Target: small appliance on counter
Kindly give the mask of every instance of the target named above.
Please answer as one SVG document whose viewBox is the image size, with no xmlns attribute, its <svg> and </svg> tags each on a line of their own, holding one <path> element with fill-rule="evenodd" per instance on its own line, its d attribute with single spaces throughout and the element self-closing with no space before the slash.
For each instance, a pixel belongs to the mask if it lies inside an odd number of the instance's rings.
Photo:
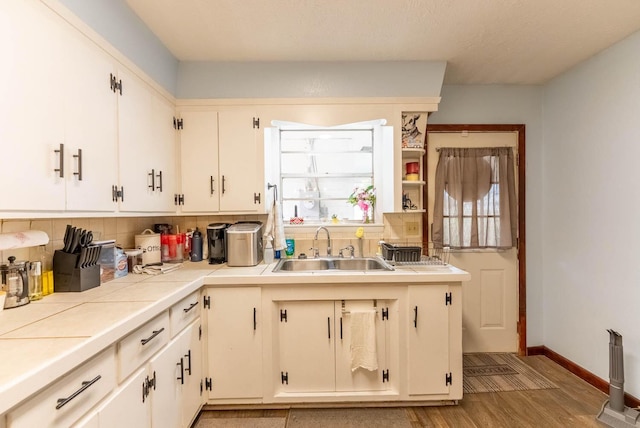
<svg viewBox="0 0 640 428">
<path fill-rule="evenodd" d="M 240 222 L 229 226 L 226 230 L 226 257 L 228 266 L 254 266 L 260 263 L 263 258 L 263 243 L 262 230 L 263 226 L 261 222 Z"/>
<path fill-rule="evenodd" d="M 212 223 L 207 226 L 207 232 L 208 264 L 221 264 L 226 262 L 225 235 L 225 231 L 230 225 L 226 223 Z"/>
<path fill-rule="evenodd" d="M 6 297 L 4 303 L 4 309 L 12 308 L 28 304 L 30 302 L 28 281 L 27 266 L 28 262 L 22 261 L 15 261 L 15 257 L 11 256 L 8 259 L 9 263 L 4 263 L 0 265 L 0 269 L 2 284 L 2 290 L 6 292 Z"/>
</svg>

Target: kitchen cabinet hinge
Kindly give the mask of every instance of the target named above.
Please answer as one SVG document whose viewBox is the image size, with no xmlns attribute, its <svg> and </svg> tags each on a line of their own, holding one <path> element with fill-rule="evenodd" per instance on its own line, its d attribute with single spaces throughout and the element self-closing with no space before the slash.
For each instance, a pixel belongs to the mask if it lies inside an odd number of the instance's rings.
<svg viewBox="0 0 640 428">
<path fill-rule="evenodd" d="M 452 373 L 450 372 L 446 374 L 445 375 L 445 386 L 452 385 Z"/>
<path fill-rule="evenodd" d="M 114 93 L 119 92 L 120 95 L 122 95 L 122 80 L 117 80 L 116 76 L 114 76 L 111 72 L 110 75 L 110 88 Z"/>
<path fill-rule="evenodd" d="M 255 117 L 253 117 L 253 128 L 256 129 L 256 128 L 259 129 L 260 127 L 260 119 Z"/>
<path fill-rule="evenodd" d="M 287 311 L 286 309 L 284 310 L 280 310 L 280 321 L 283 322 L 281 321 L 287 322 Z"/>
<path fill-rule="evenodd" d="M 381 311 L 382 316 L 382 320 L 388 320 L 389 318 L 389 312 L 388 308 L 382 308 Z"/>
<path fill-rule="evenodd" d="M 212 391 L 212 378 L 205 378 L 205 386 L 206 390 L 211 391 Z"/>
<path fill-rule="evenodd" d="M 281 372 L 281 383 L 283 384 L 287 384 L 288 386 L 288 372 Z"/>
<path fill-rule="evenodd" d="M 182 130 L 183 128 L 183 119 L 177 119 L 175 116 L 173 119 L 173 125 L 174 129 L 178 130 Z"/>
<path fill-rule="evenodd" d="M 118 191 L 118 187 L 114 185 L 113 187 L 112 185 L 112 200 L 113 202 L 117 202 L 119 198 L 122 201 L 124 201 L 124 189 L 122 185 Z"/>
<path fill-rule="evenodd" d="M 385 382 L 389 382 L 389 370 L 387 369 L 382 371 L 382 382 L 385 383 Z"/>
<path fill-rule="evenodd" d="M 184 205 L 184 195 L 182 194 L 174 194 L 174 204 L 177 205 Z"/>
<path fill-rule="evenodd" d="M 445 292 L 445 306 L 450 305 L 452 305 L 452 296 L 451 292 L 447 292 L 446 294 Z"/>
<path fill-rule="evenodd" d="M 203 296 L 203 307 L 209 309 L 211 309 L 211 305 L 210 296 Z"/>
<path fill-rule="evenodd" d="M 261 193 L 254 193 L 254 204 L 260 204 L 261 202 Z"/>
</svg>

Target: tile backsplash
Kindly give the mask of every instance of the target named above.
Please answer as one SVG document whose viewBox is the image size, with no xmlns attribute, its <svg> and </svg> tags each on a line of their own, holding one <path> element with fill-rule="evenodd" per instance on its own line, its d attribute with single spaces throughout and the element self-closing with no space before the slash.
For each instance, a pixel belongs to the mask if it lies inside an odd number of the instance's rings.
<svg viewBox="0 0 640 428">
<path fill-rule="evenodd" d="M 29 230 L 40 230 L 46 232 L 50 240 L 46 247 L 50 254 L 63 247 L 63 238 L 67 224 L 93 231 L 95 240 L 115 240 L 118 245 L 124 248 L 134 248 L 134 236 L 146 229 L 153 229 L 153 224 L 164 223 L 173 225 L 174 229 L 181 232 L 198 227 L 206 238 L 206 227 L 212 223 L 234 223 L 240 221 L 257 220 L 266 223 L 267 215 L 216 215 L 209 216 L 128 217 L 63 218 L 47 219 L 22 219 L 0 220 L 0 233 L 6 233 Z M 365 231 L 363 242 L 363 251 L 365 256 L 375 255 L 380 240 L 395 243 L 404 243 L 414 245 L 420 245 L 422 241 L 422 214 L 416 213 L 384 214 L 384 227 Z M 358 240 L 352 230 L 326 225 L 331 232 L 334 256 L 338 254 L 338 250 L 352 244 L 358 252 Z M 294 227 L 286 227 L 287 238 L 294 238 L 296 242 L 296 256 L 303 252 L 309 255 L 316 229 L 309 233 L 309 227 L 301 228 L 299 233 Z M 15 256 L 17 260 L 37 260 L 39 248 L 25 248 L 0 252 L 1 261 L 6 261 L 8 256 Z M 317 242 L 321 255 L 326 253 L 325 236 Z"/>
</svg>

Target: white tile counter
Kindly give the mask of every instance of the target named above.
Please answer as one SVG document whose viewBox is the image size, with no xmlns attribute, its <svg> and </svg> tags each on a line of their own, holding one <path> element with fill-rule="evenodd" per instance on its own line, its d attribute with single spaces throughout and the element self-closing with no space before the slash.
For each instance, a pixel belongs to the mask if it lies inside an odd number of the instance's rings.
<svg viewBox="0 0 640 428">
<path fill-rule="evenodd" d="M 210 265 L 204 261 L 197 263 L 185 262 L 182 268 L 170 273 L 155 276 L 130 274 L 81 293 L 56 293 L 22 307 L 0 311 L 0 357 L 5 363 L 0 371 L 0 414 L 4 413 L 39 390 L 125 336 L 136 328 L 203 286 L 256 285 L 264 286 L 309 283 L 319 284 L 364 283 L 399 283 L 449 281 L 467 281 L 470 274 L 453 267 L 446 269 L 433 269 L 423 272 L 408 267 L 389 272 L 273 273 L 274 264 L 251 267 L 229 267 L 225 265 Z"/>
</svg>

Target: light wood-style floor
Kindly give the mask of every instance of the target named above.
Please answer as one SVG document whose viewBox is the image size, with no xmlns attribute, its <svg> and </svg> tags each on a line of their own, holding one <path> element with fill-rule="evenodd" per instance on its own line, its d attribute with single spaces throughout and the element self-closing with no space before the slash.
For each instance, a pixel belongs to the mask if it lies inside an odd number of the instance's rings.
<svg viewBox="0 0 640 428">
<path fill-rule="evenodd" d="M 554 389 L 488 393 L 466 394 L 458 406 L 427 407 L 405 407 L 406 417 L 412 427 L 449 427 L 454 428 L 477 427 L 507 428 L 534 427 L 556 427 L 560 428 L 577 427 L 604 427 L 595 418 L 607 396 L 598 390 L 544 356 L 531 356 L 522 358 L 529 365 L 561 388 Z M 266 423 L 268 418 L 277 418 L 287 426 L 289 410 L 236 410 L 234 411 L 203 411 L 194 426 L 210 426 L 205 419 L 218 418 L 263 418 Z"/>
</svg>

